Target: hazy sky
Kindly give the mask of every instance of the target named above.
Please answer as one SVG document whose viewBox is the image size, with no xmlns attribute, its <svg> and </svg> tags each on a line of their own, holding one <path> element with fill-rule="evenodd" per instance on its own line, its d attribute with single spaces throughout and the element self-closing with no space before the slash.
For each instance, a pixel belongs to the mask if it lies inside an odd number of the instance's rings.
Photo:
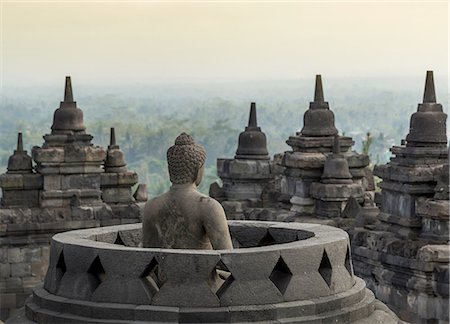
<svg viewBox="0 0 450 324">
<path fill-rule="evenodd" d="M 180 78 L 189 79 L 271 79 L 310 78 L 317 73 L 332 77 L 424 76 L 427 69 L 434 69 L 436 75 L 446 77 L 448 72 L 448 2 L 442 2 L 319 2 L 255 2 L 152 2 L 106 2 L 86 3 L 64 2 L 17 2 L 0 0 L 2 11 L 1 77 L 4 85 L 60 84 L 64 75 L 71 75 L 84 83 L 128 84 L 138 82 L 168 81 Z"/>
</svg>

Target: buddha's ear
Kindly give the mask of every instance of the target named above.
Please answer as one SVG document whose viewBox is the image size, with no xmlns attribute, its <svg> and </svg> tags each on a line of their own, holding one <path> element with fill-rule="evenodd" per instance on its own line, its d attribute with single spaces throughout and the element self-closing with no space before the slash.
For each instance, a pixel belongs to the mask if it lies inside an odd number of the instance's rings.
<svg viewBox="0 0 450 324">
<path fill-rule="evenodd" d="M 201 182 L 203 178 L 204 170 L 204 164 L 202 165 L 201 166 L 197 168 L 196 174 L 195 185 L 198 186 Z"/>
</svg>

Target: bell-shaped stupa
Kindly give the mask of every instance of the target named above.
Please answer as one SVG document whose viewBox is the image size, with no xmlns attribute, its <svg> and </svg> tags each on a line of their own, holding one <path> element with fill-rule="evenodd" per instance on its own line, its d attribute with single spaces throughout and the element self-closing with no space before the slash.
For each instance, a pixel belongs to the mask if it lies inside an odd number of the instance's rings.
<svg viewBox="0 0 450 324">
<path fill-rule="evenodd" d="M 245 129 L 239 136 L 238 148 L 236 152 L 235 159 L 269 159 L 266 136 L 261 130 L 261 128 L 257 124 L 256 103 L 252 102 L 251 105 L 248 125 Z"/>
<path fill-rule="evenodd" d="M 54 114 L 53 123 L 51 127 L 53 133 L 70 131 L 75 132 L 80 132 L 85 130 L 85 127 L 83 123 L 83 114 L 82 110 L 78 108 L 76 102 L 74 100 L 70 76 L 66 76 L 65 84 L 64 99 L 65 100 L 60 103 L 60 107 L 56 110 Z"/>
<path fill-rule="evenodd" d="M 33 173 L 32 162 L 32 158 L 28 155 L 26 150 L 23 149 L 23 144 L 22 133 L 18 133 L 17 148 L 11 156 L 9 157 L 7 169 L 7 173 Z"/>
</svg>

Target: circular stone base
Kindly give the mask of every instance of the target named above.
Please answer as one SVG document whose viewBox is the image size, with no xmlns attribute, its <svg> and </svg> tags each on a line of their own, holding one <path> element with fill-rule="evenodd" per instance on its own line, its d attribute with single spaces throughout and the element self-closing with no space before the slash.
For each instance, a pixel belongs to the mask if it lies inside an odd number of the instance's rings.
<svg viewBox="0 0 450 324">
<path fill-rule="evenodd" d="M 148 305 L 136 305 L 112 303 L 99 303 L 69 299 L 50 294 L 41 286 L 36 288 L 32 297 L 27 300 L 25 308 L 26 319 L 23 313 L 7 321 L 8 324 L 15 323 L 24 323 L 25 319 L 29 323 L 126 323 L 133 322 L 160 323 L 240 323 L 247 322 L 270 323 L 277 321 L 288 323 L 305 323 L 326 322 L 339 323 L 366 322 L 372 315 L 394 323 L 398 320 L 389 312 L 376 306 L 376 301 L 372 292 L 366 288 L 363 280 L 357 278 L 354 286 L 346 292 L 327 297 L 308 300 L 273 304 L 201 308 L 177 307 L 171 307 Z"/>
<path fill-rule="evenodd" d="M 241 221 L 228 221 L 235 250 L 202 250 L 141 248 L 142 224 L 123 225 L 67 232 L 55 235 L 52 239 L 49 267 L 44 284 L 35 288 L 31 297 L 26 301 L 24 313 L 28 321 L 40 323 L 128 323 L 132 322 L 159 323 L 347 323 L 370 319 L 375 312 L 376 299 L 360 278 L 354 276 L 347 233 L 339 229 L 323 225 L 311 224 Z M 12 323 L 24 322 L 20 315 L 7 322 Z M 391 320 L 383 322 L 396 322 L 397 318 L 387 315 Z"/>
</svg>

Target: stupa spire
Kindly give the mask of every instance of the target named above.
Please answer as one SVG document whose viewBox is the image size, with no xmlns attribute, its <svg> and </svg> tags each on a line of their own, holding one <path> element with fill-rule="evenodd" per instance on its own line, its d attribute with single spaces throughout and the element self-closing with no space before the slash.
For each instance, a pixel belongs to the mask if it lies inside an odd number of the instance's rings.
<svg viewBox="0 0 450 324">
<path fill-rule="evenodd" d="M 426 74 L 425 88 L 424 90 L 423 103 L 436 103 L 436 98 L 434 82 L 433 71 L 427 71 Z"/>
<path fill-rule="evenodd" d="M 257 105 L 253 102 L 251 103 L 250 112 L 248 126 L 249 127 L 258 127 L 257 124 L 256 106 Z"/>
<path fill-rule="evenodd" d="M 322 82 L 321 75 L 316 75 L 315 86 L 314 102 L 324 102 L 324 98 Z"/>
<path fill-rule="evenodd" d="M 20 132 L 18 133 L 17 144 L 17 152 L 23 152 L 23 144 L 22 133 Z"/>
<path fill-rule="evenodd" d="M 73 102 L 73 95 L 71 82 L 71 78 L 70 76 L 66 76 L 65 83 L 64 101 L 65 102 Z"/>
<path fill-rule="evenodd" d="M 116 145 L 115 129 L 116 128 L 112 127 L 110 129 L 110 146 Z"/>
</svg>

